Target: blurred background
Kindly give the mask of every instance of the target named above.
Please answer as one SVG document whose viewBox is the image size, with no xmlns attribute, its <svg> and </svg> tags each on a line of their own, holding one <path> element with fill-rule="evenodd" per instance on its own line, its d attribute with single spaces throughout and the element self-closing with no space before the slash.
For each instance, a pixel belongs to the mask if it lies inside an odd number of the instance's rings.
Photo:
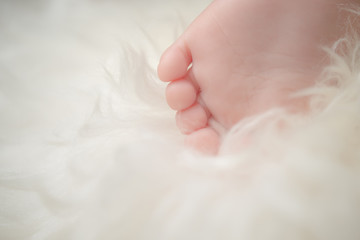
<svg viewBox="0 0 360 240">
<path fill-rule="evenodd" d="M 124 54 L 122 50 L 131 48 L 143 54 L 151 66 L 155 70 L 161 52 L 183 31 L 187 24 L 211 1 L 207 0 L 135 0 L 131 1 L 123 0 L 1 0 L 0 6 L 0 138 L 3 142 L 26 137 L 31 138 L 46 134 L 54 128 L 54 124 L 63 125 L 67 128 L 74 124 L 77 119 L 82 119 L 87 106 L 92 106 L 97 89 L 104 79 L 104 66 L 108 64 L 109 59 L 114 59 Z"/>
<path fill-rule="evenodd" d="M 89 212 L 103 210 L 90 203 L 103 195 L 94 190 L 93 195 L 85 190 L 92 185 L 104 163 L 113 159 L 99 155 L 109 154 L 110 150 L 100 149 L 110 145 L 99 134 L 90 138 L 79 139 L 79 132 L 93 116 L 102 95 L 111 98 L 107 92 L 109 85 L 109 78 L 118 78 L 121 73 L 124 79 L 129 72 L 129 81 L 136 80 L 134 76 L 155 75 L 155 69 L 161 53 L 182 31 L 189 22 L 206 6 L 209 1 L 197 0 L 57 0 L 0 0 L 0 239 L 74 239 L 65 234 L 73 228 L 74 221 L 82 207 L 85 216 L 80 218 L 75 225 L 80 229 Z M 116 131 L 120 125 L 114 125 L 95 120 L 97 126 Z M 105 185 L 112 188 L 108 193 L 113 193 L 113 181 Z M 86 237 L 73 237 L 77 239 L 93 239 L 94 235 Z M 122 94 L 134 92 L 124 87 Z M 78 171 L 83 172 L 83 166 L 87 174 L 78 175 Z M 73 163 L 80 168 L 73 172 Z M 84 234 L 90 231 L 86 224 Z M 128 65 L 136 69 L 129 70 Z M 110 142 L 119 144 L 119 140 Z"/>
</svg>

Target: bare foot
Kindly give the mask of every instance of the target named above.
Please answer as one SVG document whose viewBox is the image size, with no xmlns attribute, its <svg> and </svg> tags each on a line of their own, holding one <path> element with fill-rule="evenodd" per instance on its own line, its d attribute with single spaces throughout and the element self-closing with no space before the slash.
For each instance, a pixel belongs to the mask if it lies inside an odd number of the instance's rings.
<svg viewBox="0 0 360 240">
<path fill-rule="evenodd" d="M 342 18 L 339 13 L 339 0 L 215 0 L 192 24 L 182 36 L 163 54 L 158 69 L 159 78 L 163 81 L 170 82 L 166 91 L 167 101 L 170 107 L 178 112 L 176 118 L 177 124 L 181 132 L 188 134 L 186 142 L 203 152 L 216 153 L 220 143 L 219 132 L 208 123 L 210 119 L 220 125 L 226 130 L 245 117 L 260 113 L 274 107 L 284 107 L 291 111 L 306 111 L 306 99 L 300 99 L 290 98 L 291 94 L 299 90 L 313 85 L 326 59 L 320 47 L 332 43 L 342 35 Z"/>
</svg>

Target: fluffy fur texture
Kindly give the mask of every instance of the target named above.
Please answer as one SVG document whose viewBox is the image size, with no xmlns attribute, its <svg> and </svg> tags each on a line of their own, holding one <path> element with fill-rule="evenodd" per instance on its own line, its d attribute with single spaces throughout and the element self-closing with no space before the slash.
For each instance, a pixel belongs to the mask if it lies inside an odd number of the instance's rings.
<svg viewBox="0 0 360 240">
<path fill-rule="evenodd" d="M 318 85 L 299 94 L 311 95 L 312 111 L 307 116 L 291 115 L 278 108 L 259 117 L 243 120 L 226 136 L 219 157 L 207 157 L 182 147 L 182 137 L 174 126 L 174 113 L 166 107 L 163 95 L 164 85 L 158 81 L 154 70 L 161 52 L 173 39 L 182 15 L 185 23 L 190 22 L 209 1 L 84 1 L 23 1 L 0 1 L 0 4 L 0 224 L 0 240 L 30 239 L 123 240 L 227 239 L 358 240 L 360 236 L 360 41 L 353 33 L 342 40 L 333 49 L 328 51 L 334 61 L 326 70 Z M 251 136 L 252 141 L 244 143 L 244 136 Z"/>
</svg>

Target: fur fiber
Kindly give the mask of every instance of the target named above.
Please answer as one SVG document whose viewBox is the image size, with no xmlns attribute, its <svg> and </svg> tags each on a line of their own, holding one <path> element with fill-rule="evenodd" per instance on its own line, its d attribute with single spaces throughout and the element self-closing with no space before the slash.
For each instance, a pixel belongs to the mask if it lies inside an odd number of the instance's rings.
<svg viewBox="0 0 360 240">
<path fill-rule="evenodd" d="M 7 240 L 185 240 L 214 239 L 279 240 L 360 240 L 360 42 L 354 33 L 338 42 L 339 47 L 327 50 L 333 60 L 316 86 L 300 93 L 311 96 L 312 110 L 307 116 L 291 115 L 278 108 L 261 116 L 242 121 L 226 136 L 219 156 L 208 157 L 185 148 L 182 144 L 183 138 L 174 126 L 174 113 L 166 106 L 163 95 L 164 85 L 157 80 L 155 70 L 160 54 L 182 30 L 210 1 L 174 0 L 129 1 L 63 0 L 13 0 L 0 1 L 0 239 Z M 250 134 L 253 139 L 250 144 L 242 144 L 242 139 Z"/>
</svg>

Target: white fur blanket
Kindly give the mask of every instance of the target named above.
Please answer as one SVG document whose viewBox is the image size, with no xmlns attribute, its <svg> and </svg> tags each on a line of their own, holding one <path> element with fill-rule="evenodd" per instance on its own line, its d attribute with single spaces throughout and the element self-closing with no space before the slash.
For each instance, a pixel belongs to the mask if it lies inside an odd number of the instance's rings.
<svg viewBox="0 0 360 240">
<path fill-rule="evenodd" d="M 166 106 L 163 95 L 164 85 L 157 80 L 155 70 L 160 54 L 209 1 L 127 0 L 63 0 L 40 1 L 0 1 L 0 239 L 7 240 L 75 239 L 80 240 L 197 240 L 201 239 L 292 240 L 360 240 L 360 41 L 349 37 L 341 43 L 348 47 L 341 57 L 330 51 L 333 61 L 316 87 L 302 93 L 312 95 L 312 112 L 306 116 L 294 116 L 277 109 L 258 117 L 241 121 L 225 139 L 219 157 L 206 157 L 183 147 L 181 137 L 174 125 L 174 113 Z M 254 140 L 251 145 L 240 147 L 241 137 L 245 134 L 251 134 Z M 279 131 L 279 123 L 288 127 Z"/>
</svg>

